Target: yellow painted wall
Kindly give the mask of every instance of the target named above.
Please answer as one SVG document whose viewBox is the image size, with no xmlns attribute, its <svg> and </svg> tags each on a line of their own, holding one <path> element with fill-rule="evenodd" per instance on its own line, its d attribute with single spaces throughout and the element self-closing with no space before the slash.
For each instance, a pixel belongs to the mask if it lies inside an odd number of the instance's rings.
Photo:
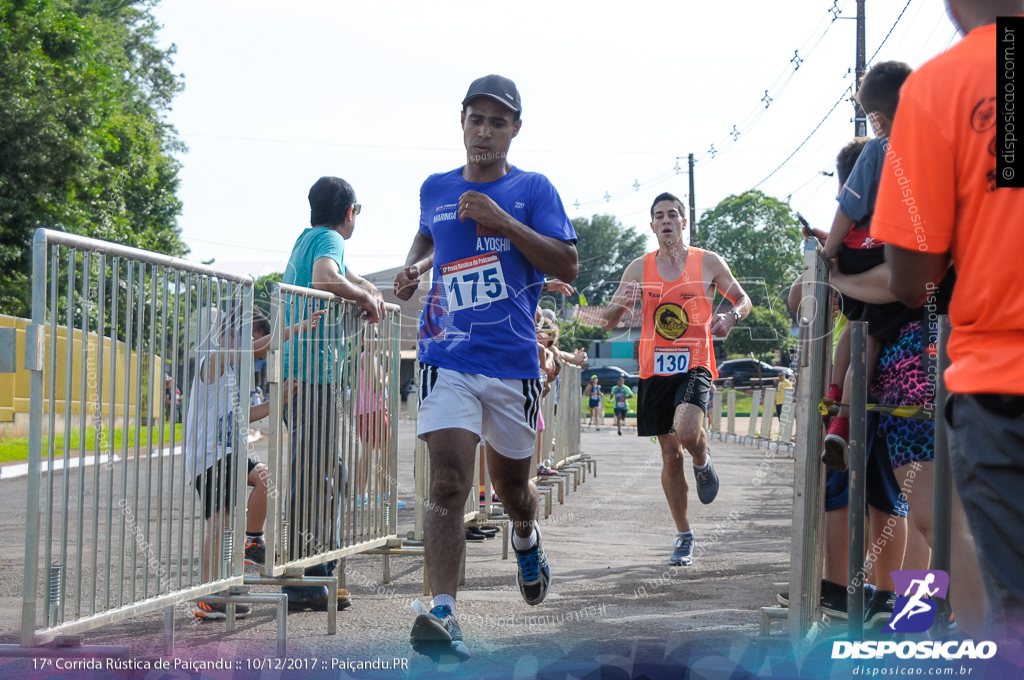
<svg viewBox="0 0 1024 680">
<path fill-rule="evenodd" d="M 83 335 L 81 330 L 73 329 L 71 400 L 69 404 L 65 401 L 67 386 L 67 327 L 57 327 L 55 367 L 55 413 L 63 415 L 68 405 L 72 417 L 81 413 L 82 389 L 84 380 L 87 414 L 96 414 L 96 403 L 99 399 L 103 416 L 110 415 L 111 379 L 111 361 L 115 361 L 114 416 L 125 416 L 125 370 L 130 369 L 128 404 L 128 417 L 134 417 L 136 410 L 136 386 L 138 374 L 138 352 L 131 352 L 130 362 L 126 362 L 126 345 L 90 332 L 86 340 L 86 352 L 83 358 Z M 28 414 L 30 401 L 30 372 L 24 369 L 25 345 L 25 330 L 31 321 L 0 314 L 0 327 L 14 327 L 16 331 L 17 372 L 13 374 L 0 374 L 0 424 L 13 422 L 16 414 Z M 158 415 L 164 397 L 163 382 L 164 378 L 163 361 L 158 357 L 154 357 L 153 374 L 157 389 L 150 390 L 154 397 L 150 401 L 149 416 Z M 46 327 L 46 359 L 44 373 L 44 412 L 48 412 L 50 383 L 49 326 Z M 103 359 L 102 376 L 99 365 L 101 339 Z M 143 363 L 144 375 L 150 368 Z M 98 390 L 102 383 L 102 395 Z M 111 350 L 116 347 L 116 356 Z"/>
</svg>

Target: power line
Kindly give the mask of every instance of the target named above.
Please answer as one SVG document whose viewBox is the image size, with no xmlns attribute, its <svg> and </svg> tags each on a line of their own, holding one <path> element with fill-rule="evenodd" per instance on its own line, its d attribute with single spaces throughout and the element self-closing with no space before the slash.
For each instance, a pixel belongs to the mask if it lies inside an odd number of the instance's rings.
<svg viewBox="0 0 1024 680">
<path fill-rule="evenodd" d="M 872 56 L 868 61 L 872 63 L 878 54 L 899 23 L 901 19 L 913 0 L 908 0 L 902 11 L 900 13 L 893 25 Z"/>
<path fill-rule="evenodd" d="M 756 189 L 763 184 L 774 175 L 793 158 L 827 120 L 841 103 L 845 100 L 850 92 L 849 85 L 844 92 L 825 116 L 811 132 L 784 161 L 763 179 L 755 185 L 752 189 Z"/>
<path fill-rule="evenodd" d="M 806 62 L 822 43 L 832 26 L 842 15 L 846 4 L 846 0 L 840 5 L 840 0 L 832 0 L 832 4 L 799 49 L 794 50 L 794 54 L 770 88 L 765 90 L 759 104 L 755 105 L 741 122 L 732 126 L 732 130 L 711 143 L 707 151 L 695 155 L 695 165 L 703 165 L 738 142 L 739 138 L 753 129 L 774 102 L 785 90 L 802 64 Z M 677 162 L 674 172 L 662 173 L 644 183 L 636 179 L 631 186 L 613 191 L 605 191 L 603 196 L 581 201 L 577 199 L 570 204 L 578 210 L 582 207 L 608 203 L 635 193 L 640 187 L 649 188 L 651 183 L 658 184 L 669 180 L 673 174 L 683 174 Z M 829 22 L 818 36 L 822 23 Z"/>
</svg>

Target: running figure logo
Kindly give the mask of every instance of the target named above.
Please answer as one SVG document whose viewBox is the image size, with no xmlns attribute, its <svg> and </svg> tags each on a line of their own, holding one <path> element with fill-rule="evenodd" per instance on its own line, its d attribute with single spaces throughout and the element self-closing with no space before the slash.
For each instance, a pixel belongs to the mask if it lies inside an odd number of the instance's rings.
<svg viewBox="0 0 1024 680">
<path fill-rule="evenodd" d="M 908 570 L 891 572 L 897 593 L 901 592 L 905 595 L 897 597 L 893 614 L 882 632 L 893 633 L 920 633 L 928 630 L 934 622 L 937 604 L 934 600 L 924 598 L 946 598 L 949 582 L 949 574 L 940 570 Z"/>
</svg>

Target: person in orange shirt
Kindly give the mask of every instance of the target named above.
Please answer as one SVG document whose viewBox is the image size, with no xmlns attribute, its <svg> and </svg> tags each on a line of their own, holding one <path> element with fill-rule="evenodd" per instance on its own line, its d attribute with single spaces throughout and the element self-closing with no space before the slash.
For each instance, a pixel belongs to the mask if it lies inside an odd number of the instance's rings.
<svg viewBox="0 0 1024 680">
<path fill-rule="evenodd" d="M 717 372 L 711 336 L 725 336 L 751 310 L 751 302 L 723 259 L 715 253 L 689 246 L 683 207 L 677 196 L 664 192 L 655 199 L 651 209 L 651 228 L 658 239 L 659 249 L 631 261 L 601 321 L 602 329 L 613 329 L 636 300 L 641 299 L 643 323 L 639 350 L 640 380 L 637 405 L 639 437 L 657 436 L 663 458 L 662 483 L 677 530 L 671 566 L 689 566 L 692 562 L 694 538 L 688 519 L 687 498 L 688 488 L 683 465 L 683 447 L 692 455 L 699 500 L 707 505 L 715 499 L 720 483 L 712 465 L 703 424 L 709 391 Z M 714 314 L 711 306 L 717 289 L 734 304 L 732 312 Z"/>
<path fill-rule="evenodd" d="M 959 278 L 950 304 L 951 335 L 948 348 L 951 364 L 944 376 L 950 395 L 944 415 L 951 428 L 950 455 L 957 489 L 978 550 L 992 639 L 1019 641 L 1024 627 L 1024 503 L 1024 388 L 1024 297 L 1017 295 L 1024 243 L 1011 232 L 1024 214 L 1024 191 L 997 186 L 997 149 L 1001 97 L 997 87 L 997 54 L 1001 55 L 996 17 L 1024 14 L 1024 0 L 947 0 L 951 16 L 966 36 L 959 44 L 924 65 L 904 83 L 871 232 L 888 243 L 886 257 L 891 264 L 889 287 L 907 305 L 929 304 L 951 261 Z M 952 568 L 959 584 L 972 573 L 970 561 L 958 572 L 959 551 L 954 550 Z M 954 601 L 958 618 L 979 606 L 964 608 Z M 972 594 L 969 582 L 963 584 L 956 596 Z M 954 540 L 957 532 L 957 515 L 954 511 Z"/>
</svg>

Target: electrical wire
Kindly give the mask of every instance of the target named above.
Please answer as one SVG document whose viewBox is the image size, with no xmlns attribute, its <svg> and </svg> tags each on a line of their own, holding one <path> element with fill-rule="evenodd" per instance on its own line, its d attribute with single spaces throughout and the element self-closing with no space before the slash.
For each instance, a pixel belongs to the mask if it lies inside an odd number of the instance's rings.
<svg viewBox="0 0 1024 680">
<path fill-rule="evenodd" d="M 847 95 L 852 91 L 849 85 L 826 115 L 811 132 L 784 161 L 763 179 L 751 188 L 756 189 L 766 182 L 791 160 L 821 127 L 835 111 L 841 103 L 847 99 Z"/>
<path fill-rule="evenodd" d="M 868 61 L 868 63 L 872 63 L 877 55 L 893 32 L 893 31 L 899 23 L 901 19 L 913 0 L 908 0 L 902 11 L 900 13 L 893 25 L 872 56 Z"/>
</svg>

